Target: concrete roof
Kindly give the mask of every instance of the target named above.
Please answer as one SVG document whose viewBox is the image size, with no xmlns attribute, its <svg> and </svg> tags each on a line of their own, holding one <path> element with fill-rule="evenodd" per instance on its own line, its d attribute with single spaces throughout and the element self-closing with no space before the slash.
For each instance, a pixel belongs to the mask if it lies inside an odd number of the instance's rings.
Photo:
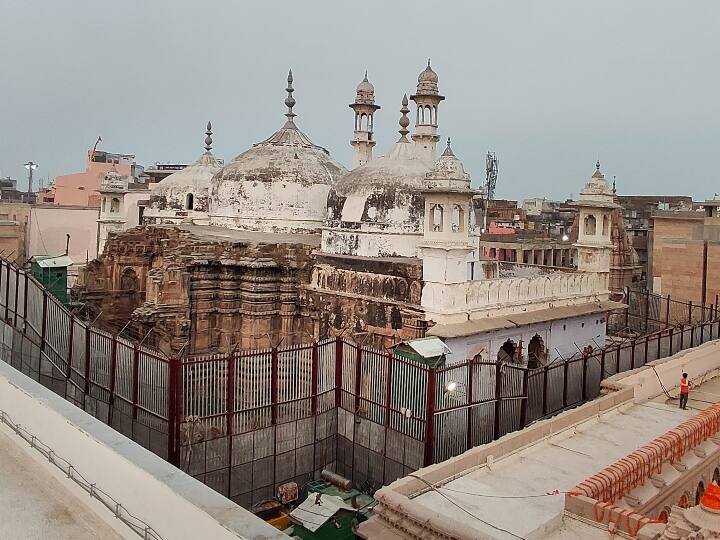
<svg viewBox="0 0 720 540">
<path fill-rule="evenodd" d="M 610 392 L 602 397 L 555 417 L 537 422 L 525 429 L 508 435 L 490 444 L 477 447 L 460 456 L 423 469 L 378 491 L 379 511 L 389 507 L 393 521 L 403 514 L 431 525 L 433 532 L 455 528 L 461 538 L 508 540 L 522 538 L 530 540 L 604 539 L 608 537 L 607 528 L 565 512 L 565 492 L 573 490 L 579 483 L 704 410 L 720 398 L 719 355 L 720 341 L 713 341 L 641 368 L 611 377 L 605 386 Z M 679 409 L 675 400 L 669 400 L 660 390 L 661 384 L 673 394 L 685 369 L 695 383 L 691 393 L 687 411 Z M 379 540 L 393 539 L 398 529 L 388 527 L 376 517 L 360 528 L 361 538 L 364 529 L 374 532 L 371 538 Z M 426 482 L 432 482 L 435 490 L 428 490 Z M 557 489 L 559 494 L 547 494 Z"/>
<path fill-rule="evenodd" d="M 512 534 L 501 532 L 499 527 L 524 538 L 543 538 L 561 525 L 564 511 L 564 495 L 511 499 L 493 497 L 540 495 L 553 490 L 568 491 L 596 472 L 628 454 L 638 447 L 671 429 L 695 414 L 692 410 L 684 411 L 675 406 L 656 403 L 647 403 L 614 410 L 584 423 L 573 431 L 535 444 L 525 450 L 496 461 L 492 467 L 482 467 L 444 485 L 440 491 L 456 501 L 478 519 L 474 520 L 434 490 L 412 499 L 430 510 L 444 514 L 451 520 L 462 521 L 493 538 L 508 540 L 515 538 Z M 471 493 L 487 494 L 492 497 L 479 497 Z"/>
<path fill-rule="evenodd" d="M 541 322 L 557 320 L 610 311 L 627 307 L 624 303 L 608 301 L 598 302 L 544 309 L 514 314 L 503 317 L 496 317 L 479 319 L 453 324 L 439 324 L 429 329 L 427 334 L 444 338 L 462 337 L 490 331 L 504 329 Z"/>
<path fill-rule="evenodd" d="M 46 540 L 92 540 L 98 538 L 113 540 L 123 538 L 107 524 L 44 467 L 39 464 L 28 452 L 28 446 L 4 424 L 0 425 L 0 520 L 3 538 L 36 538 Z"/>
<path fill-rule="evenodd" d="M 202 225 L 176 225 L 177 228 L 191 233 L 200 238 L 205 238 L 212 241 L 246 242 L 272 244 L 303 244 L 319 247 L 321 239 L 320 234 L 298 234 L 261 232 L 237 230 L 223 227 Z M 156 225 L 159 227 L 168 227 L 168 225 Z"/>
</svg>

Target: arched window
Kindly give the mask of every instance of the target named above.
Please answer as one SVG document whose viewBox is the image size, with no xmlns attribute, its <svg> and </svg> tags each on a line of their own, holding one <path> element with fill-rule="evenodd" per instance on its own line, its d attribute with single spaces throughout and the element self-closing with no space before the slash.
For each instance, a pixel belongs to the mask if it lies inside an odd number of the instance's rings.
<svg viewBox="0 0 720 540">
<path fill-rule="evenodd" d="M 431 217 L 431 227 L 432 231 L 437 232 L 442 232 L 443 228 L 443 206 L 436 204 L 432 206 Z"/>
<path fill-rule="evenodd" d="M 104 213 L 106 210 L 106 199 L 107 198 L 103 197 L 101 207 L 102 205 L 101 211 Z"/>
<path fill-rule="evenodd" d="M 592 236 L 596 234 L 596 219 L 594 215 L 589 215 L 585 217 L 584 224 L 584 229 L 585 235 Z"/>
<path fill-rule="evenodd" d="M 609 227 L 609 219 L 607 215 L 603 216 L 603 221 L 602 232 L 603 236 L 607 236 L 608 235 Z"/>
<path fill-rule="evenodd" d="M 112 198 L 111 201 L 110 207 L 110 211 L 111 213 L 115 213 L 119 212 L 120 208 L 120 200 L 117 198 Z"/>
<path fill-rule="evenodd" d="M 430 106 L 426 106 L 425 118 L 425 122 L 424 123 L 432 125 L 433 123 L 432 115 L 432 111 Z"/>
<path fill-rule="evenodd" d="M 121 279 L 121 290 L 126 291 L 138 291 L 138 281 L 136 272 L 131 268 L 126 268 L 123 273 Z"/>
<path fill-rule="evenodd" d="M 194 198 L 192 193 L 188 193 L 186 196 L 185 204 L 185 208 L 188 210 L 192 210 L 193 208 Z"/>
<path fill-rule="evenodd" d="M 700 502 L 705 490 L 704 485 L 702 481 L 701 480 L 698 484 L 696 491 L 695 500 L 695 504 L 696 506 L 700 504 Z"/>
<path fill-rule="evenodd" d="M 497 363 L 507 363 L 514 362 L 516 357 L 517 347 L 515 343 L 512 340 L 508 339 L 500 348 L 497 354 Z"/>
<path fill-rule="evenodd" d="M 528 344 L 528 367 L 531 369 L 535 369 L 544 366 L 547 362 L 547 351 L 545 347 L 543 339 L 537 334 L 535 334 Z"/>
<path fill-rule="evenodd" d="M 464 224 L 463 226 L 464 218 L 464 211 L 460 205 L 454 205 L 452 212 L 452 228 L 453 232 L 460 232 L 464 230 Z"/>
</svg>

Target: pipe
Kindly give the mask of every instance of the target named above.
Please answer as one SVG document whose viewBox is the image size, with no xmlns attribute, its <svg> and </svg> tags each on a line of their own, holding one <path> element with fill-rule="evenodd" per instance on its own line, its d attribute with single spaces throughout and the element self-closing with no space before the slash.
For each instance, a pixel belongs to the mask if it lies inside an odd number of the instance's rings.
<svg viewBox="0 0 720 540">
<path fill-rule="evenodd" d="M 350 491 L 352 488 L 352 484 L 351 480 L 345 478 L 338 474 L 326 469 L 323 469 L 320 475 L 321 479 L 345 491 Z"/>
</svg>

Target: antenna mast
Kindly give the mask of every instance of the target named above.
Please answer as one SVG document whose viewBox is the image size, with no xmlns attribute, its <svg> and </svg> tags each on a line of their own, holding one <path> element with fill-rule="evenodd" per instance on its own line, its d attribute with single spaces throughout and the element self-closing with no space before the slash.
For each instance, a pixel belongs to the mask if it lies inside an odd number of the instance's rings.
<svg viewBox="0 0 720 540">
<path fill-rule="evenodd" d="M 487 232 L 487 219 L 489 206 L 489 202 L 493 199 L 497 181 L 498 171 L 498 161 L 495 153 L 488 151 L 486 159 L 486 170 L 485 193 L 486 197 L 484 206 L 485 206 L 483 226 L 483 231 Z"/>
</svg>

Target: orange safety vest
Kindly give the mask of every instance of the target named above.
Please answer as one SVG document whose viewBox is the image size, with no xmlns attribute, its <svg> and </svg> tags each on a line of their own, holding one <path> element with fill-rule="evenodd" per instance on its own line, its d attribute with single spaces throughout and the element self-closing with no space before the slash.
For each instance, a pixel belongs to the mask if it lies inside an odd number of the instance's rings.
<svg viewBox="0 0 720 540">
<path fill-rule="evenodd" d="M 689 392 L 689 383 L 687 378 L 681 378 L 680 385 L 680 392 L 684 394 L 688 394 Z"/>
</svg>

